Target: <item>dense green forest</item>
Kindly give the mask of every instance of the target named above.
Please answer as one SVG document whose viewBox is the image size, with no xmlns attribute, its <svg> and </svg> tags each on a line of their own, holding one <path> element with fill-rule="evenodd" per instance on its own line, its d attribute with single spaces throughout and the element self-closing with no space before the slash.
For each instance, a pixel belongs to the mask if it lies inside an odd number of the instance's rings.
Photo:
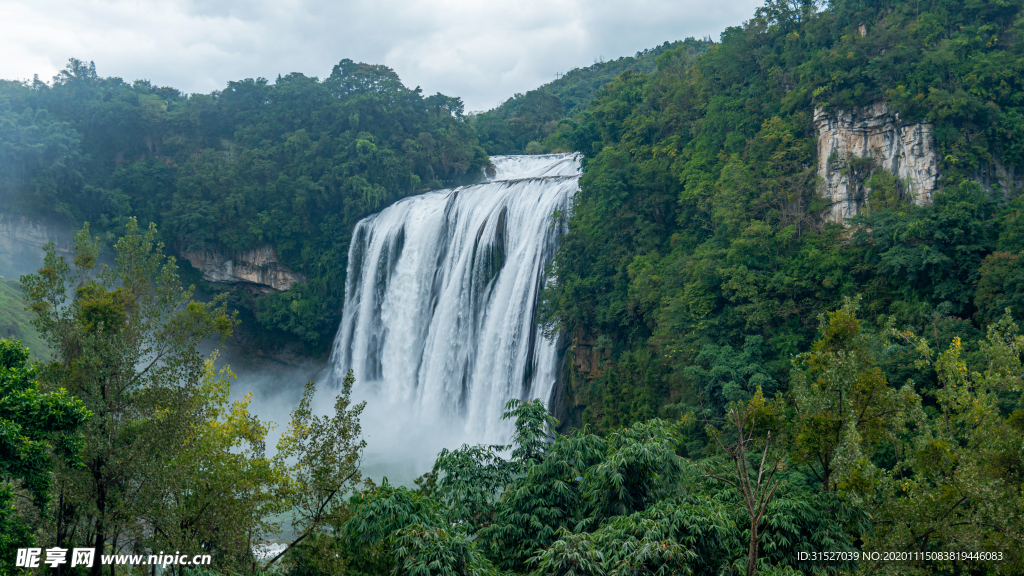
<svg viewBox="0 0 1024 576">
<path fill-rule="evenodd" d="M 758 382 L 768 391 L 785 391 L 793 356 L 807 349 L 817 332 L 821 311 L 838 309 L 846 297 L 860 297 L 861 315 L 875 331 L 894 326 L 931 334 L 933 344 L 946 345 L 955 337 L 975 343 L 1009 306 L 1017 320 L 1024 318 L 1024 233 L 1019 190 L 989 184 L 994 165 L 1021 170 L 1020 142 L 1024 140 L 1020 70 L 1024 63 L 1024 39 L 1019 2 L 836 2 L 819 12 L 812 2 L 771 2 L 744 26 L 726 29 L 721 40 L 697 58 L 682 52 L 661 54 L 658 71 L 648 74 L 627 72 L 606 86 L 586 110 L 548 137 L 548 146 L 569 145 L 587 154 L 581 188 L 556 265 L 558 282 L 545 303 L 547 321 L 577 343 L 593 345 L 605 359 L 603 367 L 571 383 L 580 410 L 576 422 L 609 427 L 657 416 L 669 416 L 703 401 L 720 409 L 727 401 L 748 398 Z M 882 170 L 873 173 L 869 202 L 849 227 L 824 221 L 827 200 L 818 196 L 813 109 L 838 110 L 884 100 L 902 119 L 933 123 L 941 177 L 932 203 L 916 207 L 906 196 L 905 185 Z M 881 364 L 890 382 L 903 383 L 909 362 L 902 354 L 886 354 Z M 931 376 L 916 383 L 922 391 L 936 384 Z"/>
<path fill-rule="evenodd" d="M 1024 570 L 1024 420 L 1024 205 L 1019 184 L 1001 185 L 993 175 L 1024 171 L 1024 0 L 770 0 L 742 25 L 725 30 L 718 42 L 685 41 L 514 98 L 501 109 L 466 120 L 457 99 L 409 91 L 386 69 L 344 62 L 324 81 L 301 77 L 233 83 L 223 92 L 193 96 L 97 76 L 77 61 L 51 84 L 3 85 L 3 191 L 16 191 L 22 212 L 59 211 L 69 220 L 94 222 L 77 236 L 71 263 L 50 252 L 44 268 L 21 282 L 35 326 L 50 349 L 51 361 L 33 365 L 23 347 L 4 341 L 0 350 L 0 574 L 18 546 L 89 546 L 122 554 L 171 549 L 213 555 L 209 568 L 171 568 L 176 574 L 423 575 L 1021 574 Z M 314 343 L 334 329 L 340 277 L 316 271 L 344 265 L 345 227 L 399 196 L 472 176 L 491 152 L 577 150 L 584 154 L 584 175 L 558 252 L 540 318 L 566 345 L 563 405 L 510 399 L 504 416 L 516 425 L 509 445 L 446 449 L 412 488 L 361 477 L 360 404 L 350 403 L 351 374 L 340 387 L 332 410 L 313 410 L 310 383 L 272 457 L 266 447 L 269 425 L 248 412 L 249 398 L 228 403 L 229 374 L 195 352 L 198 341 L 237 330 L 236 294 L 196 303 L 163 245 L 244 248 L 270 241 L 310 283 L 249 301 L 246 309 L 262 325 Z M 829 223 L 817 168 L 814 109 L 834 112 L 884 101 L 903 121 L 931 124 L 941 177 L 930 202 L 914 205 L 907 184 L 866 158 L 841 168 L 863 177 L 869 193 L 856 218 Z M 282 553 L 258 563 L 251 547 L 278 531 L 286 514 L 296 536 Z M 102 244 L 114 244 L 116 267 L 97 264 Z M 150 573 L 143 565 L 111 574 Z"/>
<path fill-rule="evenodd" d="M 0 81 L 0 205 L 29 215 L 57 217 L 76 230 L 86 220 L 111 243 L 129 217 L 159 224 L 171 251 L 225 250 L 238 251 L 270 243 L 284 264 L 308 279 L 284 292 L 254 295 L 238 291 L 230 293 L 265 345 L 290 340 L 304 343 L 308 354 L 320 353 L 330 342 L 340 316 L 349 238 L 356 221 L 405 196 L 477 176 L 488 159 L 465 120 L 461 100 L 443 95 L 423 96 L 419 90 L 406 88 L 391 69 L 342 60 L 323 81 L 294 73 L 271 82 L 261 78 L 238 81 L 215 93 L 185 95 L 172 88 L 97 76 L 94 64 L 74 60 L 50 83 Z"/>
<path fill-rule="evenodd" d="M 498 107 L 485 113 L 474 114 L 470 119 L 479 136 L 480 143 L 489 154 L 531 154 L 545 152 L 544 141 L 560 127 L 560 121 L 582 113 L 604 85 L 628 70 L 637 72 L 650 73 L 657 69 L 657 58 L 665 52 L 684 53 L 691 55 L 702 53 L 711 43 L 689 38 L 683 41 L 666 42 L 659 46 L 639 52 L 634 56 L 625 56 L 611 61 L 597 62 L 591 66 L 574 69 L 547 84 L 524 94 L 516 94 Z M 568 150 L 572 147 L 556 146 L 557 151 Z"/>
<path fill-rule="evenodd" d="M 687 38 L 638 52 L 633 56 L 626 56 L 571 70 L 556 80 L 524 94 L 515 94 L 496 109 L 473 115 L 470 119 L 479 136 L 480 144 L 488 154 L 535 154 L 571 151 L 572 146 L 560 141 L 545 148 L 545 142 L 554 132 L 566 130 L 561 124 L 567 118 L 572 118 L 584 112 L 603 86 L 627 71 L 651 73 L 657 69 L 657 58 L 664 53 L 695 55 L 705 51 L 712 42 Z"/>
</svg>

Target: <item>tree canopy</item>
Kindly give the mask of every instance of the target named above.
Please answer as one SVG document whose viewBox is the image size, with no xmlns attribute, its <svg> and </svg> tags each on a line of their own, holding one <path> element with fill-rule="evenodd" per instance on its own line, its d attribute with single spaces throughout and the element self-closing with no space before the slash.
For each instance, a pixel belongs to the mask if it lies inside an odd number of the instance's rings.
<svg viewBox="0 0 1024 576">
<path fill-rule="evenodd" d="M 259 295 L 232 291 L 233 305 L 243 310 L 243 328 L 254 327 L 256 347 L 292 340 L 302 343 L 310 354 L 325 351 L 340 318 L 350 233 L 358 220 L 407 195 L 477 177 L 488 159 L 463 115 L 462 100 L 439 94 L 428 96 L 404 86 L 392 69 L 342 60 L 324 80 L 293 73 L 271 82 L 262 78 L 234 81 L 212 94 L 183 94 L 173 88 L 98 76 L 95 65 L 74 59 L 49 83 L 0 82 L 0 204 L 31 215 L 57 217 L 77 229 L 86 220 L 108 243 L 116 239 L 129 218 L 158 224 L 168 249 L 178 255 L 196 251 L 237 251 L 273 245 L 283 265 L 307 278 L 286 291 Z"/>
<path fill-rule="evenodd" d="M 975 341 L 1010 308 L 1016 321 L 1024 318 L 1021 295 L 1020 179 L 1005 175 L 1020 172 L 1015 120 L 1023 87 L 1010 71 L 1024 61 L 1018 32 L 1021 2 L 874 1 L 790 2 L 770 0 L 743 25 L 729 28 L 705 52 L 694 56 L 683 46 L 660 54 L 654 72 L 627 71 L 603 87 L 584 112 L 564 120 L 544 141 L 545 149 L 571 147 L 586 154 L 581 185 L 554 268 L 557 279 L 547 292 L 543 314 L 553 331 L 568 335 L 570 352 L 591 350 L 601 360 L 586 374 L 573 372 L 569 379 L 576 405 L 563 413 L 575 425 L 615 426 L 703 405 L 720 413 L 728 401 L 749 398 L 758 384 L 768 391 L 785 390 L 792 357 L 811 346 L 821 312 L 842 308 L 844 299 L 858 297 L 864 324 L 878 330 L 889 322 L 931 334 L 933 342 Z M 844 224 L 826 222 L 823 213 L 830 201 L 820 196 L 813 110 L 846 110 L 883 101 L 902 123 L 926 122 L 932 126 L 940 176 L 931 203 L 914 205 L 904 183 L 865 158 L 860 172 L 871 192 L 858 217 Z M 911 360 L 905 356 L 879 355 L 879 377 L 902 385 Z M 935 383 L 918 379 L 919 393 Z M 963 350 L 969 365 L 975 349 Z"/>
</svg>

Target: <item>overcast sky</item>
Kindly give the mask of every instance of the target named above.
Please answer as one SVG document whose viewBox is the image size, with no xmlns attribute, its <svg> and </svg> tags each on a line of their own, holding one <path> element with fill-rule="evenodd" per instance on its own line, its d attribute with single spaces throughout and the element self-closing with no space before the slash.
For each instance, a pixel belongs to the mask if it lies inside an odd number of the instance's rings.
<svg viewBox="0 0 1024 576">
<path fill-rule="evenodd" d="M 99 74 L 172 86 L 187 92 L 207 92 L 223 88 L 229 80 L 262 76 L 271 79 L 294 71 L 323 78 L 341 58 L 390 65 L 409 87 L 421 86 L 426 94 L 438 92 L 463 98 L 467 110 L 487 110 L 514 93 L 530 90 L 573 68 L 591 65 L 598 58 L 611 59 L 668 41 L 708 35 L 717 40 L 723 28 L 747 21 L 762 0 L 477 0 L 440 0 L 428 2 L 393 0 L 0 0 L 0 79 L 30 79 L 34 73 L 47 82 L 72 57 L 95 62 Z"/>
</svg>

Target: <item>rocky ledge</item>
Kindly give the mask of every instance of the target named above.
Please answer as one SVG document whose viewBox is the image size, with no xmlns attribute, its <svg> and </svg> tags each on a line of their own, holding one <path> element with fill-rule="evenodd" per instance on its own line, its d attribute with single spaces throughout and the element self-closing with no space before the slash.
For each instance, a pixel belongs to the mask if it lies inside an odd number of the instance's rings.
<svg viewBox="0 0 1024 576">
<path fill-rule="evenodd" d="M 6 274 L 15 279 L 20 275 L 36 271 L 43 265 L 44 246 L 52 241 L 58 253 L 67 255 L 72 252 L 72 234 L 66 227 L 50 224 L 20 215 L 0 212 L 0 270 L 5 270 L 1 274 Z"/>
<path fill-rule="evenodd" d="M 281 291 L 286 290 L 296 283 L 305 282 L 305 277 L 301 274 L 291 271 L 280 263 L 274 246 L 265 245 L 258 248 L 236 252 L 212 250 L 183 252 L 181 256 L 190 262 L 192 266 L 203 273 L 203 278 L 209 282 L 243 284 L 247 288 L 257 292 Z"/>
<path fill-rule="evenodd" d="M 814 115 L 814 125 L 818 135 L 818 174 L 823 180 L 823 195 L 833 201 L 827 220 L 841 222 L 857 214 L 861 206 L 866 203 L 868 190 L 848 165 L 853 158 L 872 158 L 877 166 L 890 172 L 908 184 L 909 197 L 918 205 L 930 203 L 937 183 L 938 163 L 931 124 L 922 123 L 904 125 L 897 114 L 890 114 L 887 105 L 882 101 L 865 107 L 831 113 L 816 108 Z"/>
</svg>

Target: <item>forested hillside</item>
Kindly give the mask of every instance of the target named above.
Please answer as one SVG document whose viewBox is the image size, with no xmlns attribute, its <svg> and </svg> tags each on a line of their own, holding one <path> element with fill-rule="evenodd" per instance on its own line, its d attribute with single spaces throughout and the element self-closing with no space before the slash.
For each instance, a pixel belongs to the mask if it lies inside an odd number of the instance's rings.
<svg viewBox="0 0 1024 576">
<path fill-rule="evenodd" d="M 661 55 L 654 73 L 627 72 L 605 87 L 584 113 L 563 122 L 547 141 L 548 148 L 568 145 L 587 153 L 582 187 L 556 267 L 558 281 L 545 304 L 546 319 L 571 341 L 570 353 L 584 351 L 596 360 L 585 374 L 571 370 L 576 422 L 609 427 L 657 416 L 670 416 L 702 403 L 719 413 L 727 401 L 748 398 L 760 384 L 766 392 L 787 390 L 793 356 L 807 349 L 819 328 L 820 313 L 841 307 L 844 297 L 858 297 L 865 325 L 880 333 L 888 325 L 925 333 L 940 347 L 959 337 L 971 359 L 981 334 L 1011 306 L 1016 319 L 1024 318 L 1024 225 L 1019 185 L 998 185 L 992 175 L 998 170 L 1020 173 L 1022 167 L 1024 31 L 1020 2 L 886 1 L 836 1 L 820 12 L 813 2 L 772 1 L 742 27 L 729 28 L 706 53 L 696 58 L 679 49 Z M 866 203 L 849 226 L 824 221 L 827 202 L 820 194 L 813 110 L 837 111 L 881 101 L 903 121 L 931 123 L 939 160 L 939 183 L 932 202 L 918 207 L 910 201 L 906 183 L 880 169 L 861 170 L 870 191 Z M 898 347 L 879 358 L 889 382 L 904 382 L 912 364 Z M 916 380 L 920 390 L 929 390 L 935 375 Z"/>
<path fill-rule="evenodd" d="M 646 73 L 654 72 L 657 67 L 657 57 L 669 51 L 691 55 L 702 53 L 711 42 L 688 38 L 682 41 L 669 42 L 637 53 L 633 56 L 624 56 L 614 60 L 598 62 L 588 67 L 573 69 L 555 80 L 525 94 L 516 94 L 495 109 L 472 116 L 471 120 L 478 133 L 481 144 L 489 154 L 519 154 L 570 150 L 571 147 L 562 146 L 546 149 L 542 143 L 557 129 L 561 119 L 575 116 L 584 111 L 603 86 L 628 70 Z"/>
<path fill-rule="evenodd" d="M 75 230 L 86 220 L 110 241 L 130 217 L 159 224 L 170 251 L 240 251 L 272 244 L 284 265 L 307 278 L 286 291 L 255 295 L 236 290 L 232 295 L 266 340 L 304 342 L 308 354 L 322 351 L 334 336 L 341 307 L 349 237 L 356 221 L 404 196 L 477 175 L 488 159 L 464 119 L 461 100 L 439 94 L 427 97 L 403 85 L 391 69 L 342 60 L 323 81 L 294 73 L 274 81 L 242 79 L 215 93 L 185 95 L 172 88 L 97 76 L 95 65 L 74 60 L 50 83 L 0 82 L 0 205 L 30 215 L 59 216 Z"/>
<path fill-rule="evenodd" d="M 30 349 L 35 357 L 40 359 L 48 357 L 48 349 L 31 324 L 31 315 L 17 281 L 0 277 L 0 338 L 17 340 Z"/>
</svg>

